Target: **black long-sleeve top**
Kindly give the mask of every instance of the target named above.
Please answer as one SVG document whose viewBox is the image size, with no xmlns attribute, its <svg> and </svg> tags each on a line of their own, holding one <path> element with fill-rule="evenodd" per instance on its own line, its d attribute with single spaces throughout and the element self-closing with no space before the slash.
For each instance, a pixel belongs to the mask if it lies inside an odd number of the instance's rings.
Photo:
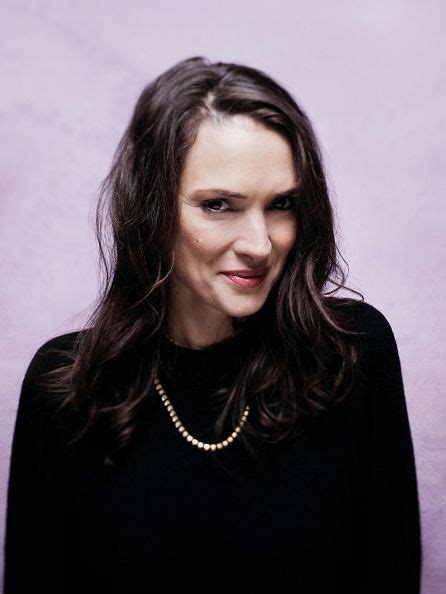
<svg viewBox="0 0 446 594">
<path fill-rule="evenodd" d="M 50 420 L 50 409 L 36 404 L 30 378 L 63 363 L 47 351 L 48 347 L 72 345 L 76 332 L 52 338 L 40 347 L 32 358 L 22 384 L 12 446 L 8 492 L 3 594 L 22 594 L 33 591 L 54 594 L 81 592 L 136 594 L 172 591 L 178 587 L 184 592 L 267 592 L 305 594 L 419 594 L 421 565 L 420 521 L 415 462 L 398 352 L 392 329 L 384 315 L 370 304 L 358 302 L 350 308 L 358 330 L 365 330 L 356 383 L 345 404 L 322 419 L 310 423 L 302 436 L 269 449 L 255 462 L 236 440 L 226 448 L 214 452 L 194 447 L 177 431 L 157 392 L 149 398 L 133 442 L 120 468 L 111 470 L 88 449 L 67 455 Z M 196 438 L 211 442 L 210 426 L 219 412 L 210 396 L 212 389 L 230 379 L 243 355 L 244 333 L 201 350 L 179 347 L 165 339 L 162 349 L 164 363 L 158 376 L 185 428 Z"/>
</svg>

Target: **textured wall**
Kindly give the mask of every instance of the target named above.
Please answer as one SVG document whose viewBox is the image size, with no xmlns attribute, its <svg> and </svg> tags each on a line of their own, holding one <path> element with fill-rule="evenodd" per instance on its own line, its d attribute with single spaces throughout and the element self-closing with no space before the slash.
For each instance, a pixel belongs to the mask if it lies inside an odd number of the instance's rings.
<svg viewBox="0 0 446 594">
<path fill-rule="evenodd" d="M 445 288 L 444 249 L 444 172 L 440 165 L 444 152 L 445 48 L 443 27 L 445 3 L 429 1 L 338 2 L 203 2 L 115 1 L 2 2 L 2 32 L 1 71 L 4 78 L 1 95 L 0 238 L 2 286 L 1 329 L 3 394 L 0 415 L 0 535 L 3 539 L 10 448 L 20 385 L 26 368 L 37 347 L 52 336 L 77 328 L 97 292 L 96 257 L 89 215 L 99 183 L 107 172 L 115 146 L 129 119 L 134 102 L 145 83 L 177 61 L 195 55 L 244 63 L 264 69 L 290 90 L 311 116 L 322 143 L 341 236 L 341 249 L 351 269 L 348 283 L 388 317 L 398 341 L 415 449 L 421 502 L 423 541 L 423 594 L 440 594 L 446 582 L 445 515 L 445 401 L 441 397 L 440 381 L 444 382 L 445 330 L 440 309 Z"/>
</svg>

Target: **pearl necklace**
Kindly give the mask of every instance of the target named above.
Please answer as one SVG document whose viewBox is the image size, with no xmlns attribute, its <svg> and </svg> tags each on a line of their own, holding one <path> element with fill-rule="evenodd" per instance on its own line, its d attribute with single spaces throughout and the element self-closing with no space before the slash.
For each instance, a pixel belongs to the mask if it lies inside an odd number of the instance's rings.
<svg viewBox="0 0 446 594">
<path fill-rule="evenodd" d="M 193 437 L 184 427 L 157 376 L 154 380 L 155 386 L 162 399 L 163 403 L 168 411 L 175 426 L 183 437 L 194 446 L 201 449 L 214 451 L 224 449 L 237 438 L 248 417 L 250 408 L 248 404 L 242 415 L 240 423 L 228 437 L 221 442 L 209 444 L 210 443 L 205 443 Z M 165 335 L 174 345 L 175 343 L 170 335 L 166 333 Z"/>
</svg>

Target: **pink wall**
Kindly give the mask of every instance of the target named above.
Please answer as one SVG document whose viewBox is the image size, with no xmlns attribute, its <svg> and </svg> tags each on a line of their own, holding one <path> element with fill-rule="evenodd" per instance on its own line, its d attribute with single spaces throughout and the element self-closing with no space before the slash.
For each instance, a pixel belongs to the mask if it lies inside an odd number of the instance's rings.
<svg viewBox="0 0 446 594">
<path fill-rule="evenodd" d="M 292 91 L 312 119 L 321 140 L 342 237 L 341 249 L 351 268 L 348 283 L 387 316 L 397 337 L 416 455 L 421 503 L 423 539 L 423 594 L 439 594 L 446 581 L 446 482 L 446 409 L 440 386 L 444 385 L 444 320 L 445 256 L 444 214 L 445 176 L 440 164 L 443 156 L 445 83 L 444 3 L 432 1 L 338 2 L 206 2 L 115 1 L 77 2 L 41 0 L 37 2 L 4 2 L 0 10 L 3 26 L 0 59 L 4 81 L 1 96 L 2 133 L 0 171 L 0 238 L 2 286 L 1 328 L 3 393 L 0 414 L 0 535 L 3 539 L 10 448 L 20 385 L 26 368 L 37 347 L 50 337 L 78 327 L 97 290 L 93 233 L 89 215 L 98 185 L 107 172 L 113 152 L 143 85 L 179 60 L 199 54 L 214 60 L 237 61 L 263 69 Z"/>
</svg>

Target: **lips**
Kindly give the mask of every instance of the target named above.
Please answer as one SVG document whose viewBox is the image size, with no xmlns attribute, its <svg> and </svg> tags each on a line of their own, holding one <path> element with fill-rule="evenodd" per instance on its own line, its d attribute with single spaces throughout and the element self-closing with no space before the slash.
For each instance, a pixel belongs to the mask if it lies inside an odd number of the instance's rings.
<svg viewBox="0 0 446 594">
<path fill-rule="evenodd" d="M 260 276 L 259 275 L 247 277 L 247 276 L 242 277 L 242 276 L 225 273 L 223 273 L 229 280 L 233 285 L 247 289 L 257 287 L 262 284 L 266 277 L 266 273 Z"/>
<path fill-rule="evenodd" d="M 241 278 L 254 278 L 261 277 L 265 276 L 268 270 L 269 269 L 263 269 L 261 270 L 256 271 L 246 270 L 242 270 L 226 271 L 222 273 L 229 276 L 233 276 Z"/>
</svg>

